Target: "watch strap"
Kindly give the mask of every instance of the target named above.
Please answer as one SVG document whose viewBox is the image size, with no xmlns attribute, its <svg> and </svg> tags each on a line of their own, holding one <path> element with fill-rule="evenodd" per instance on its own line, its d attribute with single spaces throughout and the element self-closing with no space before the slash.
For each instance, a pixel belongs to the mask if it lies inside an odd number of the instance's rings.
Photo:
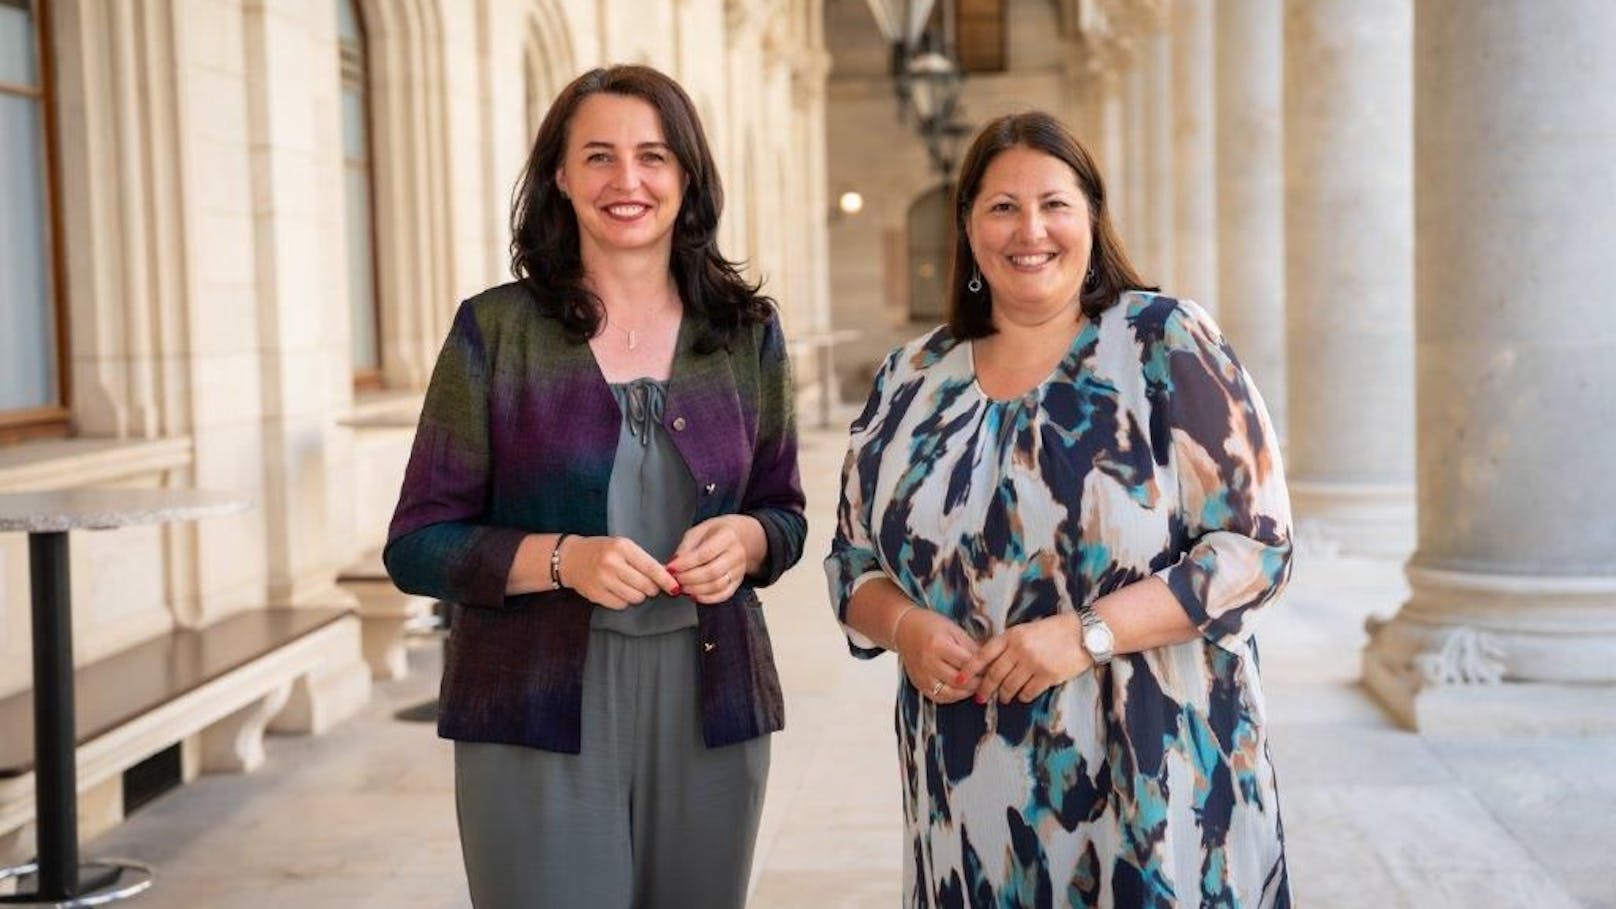
<svg viewBox="0 0 1616 909">
<path fill-rule="evenodd" d="M 1078 614 L 1081 625 L 1079 643 L 1088 654 L 1096 665 L 1106 665 L 1114 658 L 1114 636 L 1109 626 L 1090 605 L 1078 608 Z M 1097 627 L 1104 628 L 1113 643 L 1113 648 L 1098 652 L 1090 648 L 1088 642 L 1088 632 L 1092 629 Z"/>
</svg>

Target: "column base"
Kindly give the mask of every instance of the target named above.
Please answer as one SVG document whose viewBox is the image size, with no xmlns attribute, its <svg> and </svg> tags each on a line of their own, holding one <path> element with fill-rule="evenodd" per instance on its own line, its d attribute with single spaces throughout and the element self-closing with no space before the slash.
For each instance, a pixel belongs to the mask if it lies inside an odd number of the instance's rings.
<svg viewBox="0 0 1616 909">
<path fill-rule="evenodd" d="M 1616 734 L 1616 685 L 1584 685 L 1508 682 L 1485 684 L 1428 686 L 1369 651 L 1364 654 L 1364 683 L 1369 690 L 1406 728 L 1428 735 L 1499 737 L 1516 736 L 1605 735 Z"/>
<path fill-rule="evenodd" d="M 1288 484 L 1299 545 L 1325 553 L 1376 557 L 1405 558 L 1414 550 L 1416 536 L 1414 486 L 1398 484 L 1355 484 L 1292 480 Z"/>
<path fill-rule="evenodd" d="M 1411 598 L 1391 621 L 1369 620 L 1370 642 L 1362 655 L 1364 684 L 1405 726 L 1422 732 L 1447 735 L 1572 734 L 1616 734 L 1616 578 L 1568 578 L 1497 575 L 1408 566 Z"/>
</svg>

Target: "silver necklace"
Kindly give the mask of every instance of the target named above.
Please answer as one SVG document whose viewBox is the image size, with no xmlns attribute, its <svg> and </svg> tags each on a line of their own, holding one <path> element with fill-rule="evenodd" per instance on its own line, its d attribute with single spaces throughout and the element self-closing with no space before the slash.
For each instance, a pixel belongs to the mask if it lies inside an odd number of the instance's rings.
<svg viewBox="0 0 1616 909">
<path fill-rule="evenodd" d="M 606 324 L 615 330 L 621 332 L 625 336 L 627 349 L 632 351 L 637 349 L 638 332 L 660 315 L 660 311 L 649 314 L 645 318 L 645 323 L 638 328 L 628 329 L 615 324 L 608 314 L 605 319 Z"/>
</svg>

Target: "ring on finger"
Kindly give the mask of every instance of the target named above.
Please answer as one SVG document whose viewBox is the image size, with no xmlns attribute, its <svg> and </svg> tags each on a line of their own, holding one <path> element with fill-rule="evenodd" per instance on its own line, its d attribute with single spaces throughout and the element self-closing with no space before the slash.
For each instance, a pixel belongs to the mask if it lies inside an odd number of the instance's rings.
<svg viewBox="0 0 1616 909">
<path fill-rule="evenodd" d="M 946 685 L 941 679 L 935 681 L 929 692 L 929 696 L 933 698 L 937 697 Z"/>
<path fill-rule="evenodd" d="M 731 581 L 731 575 L 726 569 L 721 576 L 721 583 L 727 586 Z"/>
</svg>

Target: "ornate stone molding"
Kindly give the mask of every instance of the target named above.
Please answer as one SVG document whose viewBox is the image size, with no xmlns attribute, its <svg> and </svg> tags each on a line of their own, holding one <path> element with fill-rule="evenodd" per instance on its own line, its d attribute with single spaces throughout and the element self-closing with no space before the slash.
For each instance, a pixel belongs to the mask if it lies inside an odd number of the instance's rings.
<svg viewBox="0 0 1616 909">
<path fill-rule="evenodd" d="M 1459 627 L 1451 630 L 1431 647 L 1413 657 L 1412 665 L 1427 686 L 1465 684 L 1497 684 L 1502 681 L 1504 670 L 1504 650 L 1493 636 L 1470 627 Z"/>
</svg>

